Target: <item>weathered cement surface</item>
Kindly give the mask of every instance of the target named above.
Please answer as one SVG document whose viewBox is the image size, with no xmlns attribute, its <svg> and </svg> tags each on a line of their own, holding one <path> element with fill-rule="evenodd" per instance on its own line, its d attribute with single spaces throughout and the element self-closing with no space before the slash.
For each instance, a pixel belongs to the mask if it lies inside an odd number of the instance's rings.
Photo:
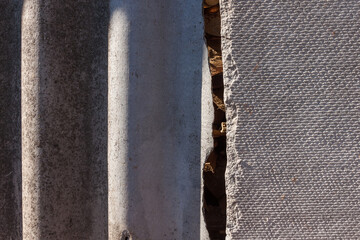
<svg viewBox="0 0 360 240">
<path fill-rule="evenodd" d="M 21 113 L 20 86 L 20 53 L 20 31 L 21 7 L 22 1 L 16 0 L 14 1 L 1 1 L 0 4 L 0 239 L 21 239 L 21 128 L 20 111 Z"/>
<path fill-rule="evenodd" d="M 109 148 L 108 154 L 109 184 L 109 239 L 120 239 L 123 231 L 129 231 L 133 239 L 200 239 L 201 179 L 201 108 L 203 44 L 202 0 L 171 1 L 165 0 L 152 1 L 134 0 L 130 1 L 112 0 L 110 4 L 111 15 L 109 31 L 109 134 L 108 138 Z M 207 100 L 211 101 L 211 95 Z"/>
<path fill-rule="evenodd" d="M 204 166 L 205 162 L 211 151 L 213 147 L 212 127 L 214 112 L 213 104 L 212 99 L 212 92 L 211 88 L 212 84 L 212 81 L 209 64 L 209 59 L 207 47 L 204 43 L 203 52 L 203 66 L 202 75 L 201 110 L 201 166 Z M 209 233 L 206 226 L 204 219 L 204 211 L 203 207 L 204 199 L 204 194 L 205 193 L 201 192 L 201 201 L 202 207 L 201 211 L 200 234 L 200 240 L 209 240 Z M 203 190 L 203 176 L 201 179 L 202 192 Z"/>
<path fill-rule="evenodd" d="M 360 2 L 356 0 L 342 1 L 314 1 L 310 0 L 288 1 L 255 1 L 222 0 L 221 4 L 222 8 L 222 24 L 225 94 L 227 113 L 228 164 L 226 176 L 227 188 L 227 229 L 228 239 L 360 239 L 360 169 L 359 165 L 360 143 L 360 67 Z"/>
<path fill-rule="evenodd" d="M 23 205 L 23 239 L 107 239 L 107 234 L 107 129 L 107 44 L 108 6 L 106 1 L 89 1 L 57 0 L 45 1 L 36 0 L 24 2 L 22 21 L 22 142 Z"/>
</svg>

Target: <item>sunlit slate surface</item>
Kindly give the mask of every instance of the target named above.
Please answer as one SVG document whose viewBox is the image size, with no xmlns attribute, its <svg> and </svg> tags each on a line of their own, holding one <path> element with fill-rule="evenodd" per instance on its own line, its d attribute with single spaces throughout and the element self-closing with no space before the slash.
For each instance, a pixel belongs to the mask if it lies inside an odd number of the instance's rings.
<svg viewBox="0 0 360 240">
<path fill-rule="evenodd" d="M 228 222 L 227 229 L 228 239 L 360 239 L 360 233 L 360 123 L 360 1 L 308 0 L 294 1 L 222 0 L 222 20 L 224 75 L 228 125 L 228 166 L 227 170 Z"/>
</svg>

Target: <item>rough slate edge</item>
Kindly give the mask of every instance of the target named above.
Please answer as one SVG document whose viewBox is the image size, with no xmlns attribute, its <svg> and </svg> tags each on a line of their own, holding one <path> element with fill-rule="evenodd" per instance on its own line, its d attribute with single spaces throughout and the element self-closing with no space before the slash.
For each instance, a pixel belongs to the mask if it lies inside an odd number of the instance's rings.
<svg viewBox="0 0 360 240">
<path fill-rule="evenodd" d="M 234 83 L 238 81 L 240 75 L 231 52 L 234 50 L 233 45 L 234 36 L 231 27 L 234 21 L 234 12 L 238 10 L 240 5 L 238 0 L 221 0 L 222 27 L 222 35 L 223 39 L 222 43 L 224 64 L 225 102 L 227 109 L 227 143 L 228 165 L 226 174 L 227 194 L 227 239 L 233 239 L 248 238 L 241 234 L 248 230 L 242 228 L 244 225 L 241 213 L 242 210 L 240 206 L 243 199 L 239 199 L 238 194 L 242 184 L 241 179 L 245 172 L 241 167 L 240 154 L 237 153 L 236 146 L 240 142 L 236 142 L 236 137 L 237 127 L 239 127 L 238 116 L 240 116 L 239 109 L 237 109 L 233 93 Z M 360 226 L 359 217 L 359 176 L 357 171 L 354 180 L 356 184 L 352 183 L 353 190 L 350 194 L 355 193 L 355 199 L 354 212 L 348 213 L 348 219 L 345 219 L 347 223 L 356 227 L 347 232 L 343 230 L 336 233 L 328 233 L 325 231 L 316 233 L 309 231 L 302 233 L 300 228 L 291 230 L 287 233 L 282 234 L 281 229 L 276 229 L 277 233 L 277 238 L 281 238 L 285 236 L 294 238 L 331 239 L 338 237 L 342 237 L 354 239 L 360 235 L 358 228 Z M 358 170 L 358 156 L 355 156 L 359 149 L 358 143 L 354 141 L 354 145 L 351 149 L 351 156 L 347 155 L 341 160 L 351 157 L 351 161 L 347 161 Z M 356 121 L 350 130 L 356 131 L 353 135 L 354 139 L 359 139 L 359 125 Z M 249 233 L 254 238 L 272 238 L 273 236 L 270 229 L 268 235 L 263 235 L 255 233 Z M 358 82 L 354 81 L 355 90 L 353 90 L 354 96 L 359 97 Z M 359 113 L 349 112 L 352 116 L 346 116 L 354 120 L 354 116 L 359 116 Z M 357 98 L 354 110 L 358 110 L 359 102 Z M 340 3 L 339 1 L 321 1 L 323 2 Z M 340 222 L 338 225 L 343 226 L 348 225 Z M 314 0 L 305 2 L 314 4 Z M 354 3 L 358 3 L 355 1 L 349 1 L 349 4 Z M 262 233 L 267 232 L 263 228 Z M 352 134 L 348 133 L 347 138 Z M 329 216 L 336 218 L 336 215 Z M 253 1 L 258 3 L 263 1 Z M 358 79 L 358 75 L 353 76 Z M 355 42 L 356 46 L 360 43 Z M 337 226 L 338 231 L 341 227 Z M 243 3 L 249 1 L 241 1 Z M 273 1 L 265 1 L 270 3 Z M 239 101 L 239 98 L 235 100 Z"/>
<path fill-rule="evenodd" d="M 231 91 L 230 87 L 237 75 L 238 70 L 237 69 L 236 64 L 232 58 L 231 51 L 232 47 L 231 34 L 231 20 L 230 16 L 232 16 L 234 8 L 231 0 L 220 0 L 221 22 L 222 50 L 224 87 L 224 102 L 226 106 L 227 132 L 227 168 L 225 174 L 225 179 L 227 203 L 227 214 L 226 239 L 234 239 L 233 231 L 239 225 L 238 221 L 240 218 L 240 212 L 237 207 L 235 197 L 232 193 L 234 193 L 236 188 L 239 184 L 236 176 L 242 172 L 240 162 L 230 161 L 239 158 L 236 151 L 235 142 L 235 136 L 238 118 L 237 120 L 236 105 L 228 99 L 231 97 Z"/>
</svg>

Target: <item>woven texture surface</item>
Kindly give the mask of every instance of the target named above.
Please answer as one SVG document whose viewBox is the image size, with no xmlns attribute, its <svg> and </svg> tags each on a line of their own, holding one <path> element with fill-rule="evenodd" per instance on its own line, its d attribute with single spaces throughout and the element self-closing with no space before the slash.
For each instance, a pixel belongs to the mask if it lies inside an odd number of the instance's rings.
<svg viewBox="0 0 360 240">
<path fill-rule="evenodd" d="M 228 163 L 226 175 L 228 204 L 227 239 L 360 239 L 360 104 L 360 0 L 341 1 L 309 0 L 293 1 L 267 0 L 222 0 L 222 23 L 225 93 L 228 123 Z"/>
</svg>

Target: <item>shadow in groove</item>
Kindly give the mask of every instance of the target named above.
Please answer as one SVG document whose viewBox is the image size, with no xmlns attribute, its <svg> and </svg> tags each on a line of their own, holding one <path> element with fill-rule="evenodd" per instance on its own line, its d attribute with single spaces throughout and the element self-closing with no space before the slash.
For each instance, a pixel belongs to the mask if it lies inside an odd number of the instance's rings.
<svg viewBox="0 0 360 240">
<path fill-rule="evenodd" d="M 12 1 L 2 1 L 0 4 L 0 239 L 22 239 L 21 199 L 21 82 L 20 78 L 21 64 L 21 26 L 20 28 L 22 0 L 16 0 Z"/>
</svg>

